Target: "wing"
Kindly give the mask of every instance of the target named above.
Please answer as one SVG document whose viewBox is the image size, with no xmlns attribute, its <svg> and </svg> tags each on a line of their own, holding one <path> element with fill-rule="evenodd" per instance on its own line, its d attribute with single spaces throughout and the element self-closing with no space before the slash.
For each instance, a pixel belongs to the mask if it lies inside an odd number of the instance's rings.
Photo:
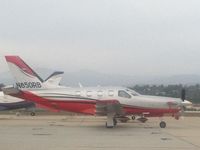
<svg viewBox="0 0 200 150">
<path fill-rule="evenodd" d="M 119 102 L 118 100 L 99 100 L 101 101 L 97 101 L 96 106 L 96 115 L 104 116 L 110 114 L 119 115 L 123 115 L 124 113 L 123 108 Z"/>
</svg>

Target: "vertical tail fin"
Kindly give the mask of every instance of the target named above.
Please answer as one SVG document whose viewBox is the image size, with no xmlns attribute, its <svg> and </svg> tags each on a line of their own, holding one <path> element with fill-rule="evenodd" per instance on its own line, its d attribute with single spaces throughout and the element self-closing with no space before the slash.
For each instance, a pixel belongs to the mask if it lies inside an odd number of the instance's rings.
<svg viewBox="0 0 200 150">
<path fill-rule="evenodd" d="M 42 85 L 43 80 L 39 75 L 30 68 L 19 56 L 5 56 L 7 62 L 10 70 L 14 77 L 15 78 L 17 87 L 21 89 L 39 89 L 43 88 L 43 83 Z"/>
</svg>

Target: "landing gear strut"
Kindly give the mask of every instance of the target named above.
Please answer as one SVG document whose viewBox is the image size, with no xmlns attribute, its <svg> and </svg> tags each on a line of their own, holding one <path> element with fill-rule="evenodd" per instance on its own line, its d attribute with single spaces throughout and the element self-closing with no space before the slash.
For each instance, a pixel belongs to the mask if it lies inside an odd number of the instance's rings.
<svg viewBox="0 0 200 150">
<path fill-rule="evenodd" d="M 112 128 L 117 125 L 117 121 L 114 117 L 112 120 L 106 122 L 106 127 L 108 128 Z"/>
<path fill-rule="evenodd" d="M 117 121 L 115 117 L 114 118 L 114 114 L 110 113 L 112 114 L 108 114 L 107 117 L 106 127 L 108 128 L 112 128 L 117 125 Z"/>
<path fill-rule="evenodd" d="M 117 124 L 117 121 L 115 117 L 114 120 L 113 118 L 114 126 L 118 125 Z"/>
<path fill-rule="evenodd" d="M 162 121 L 161 121 L 159 125 L 160 125 L 160 128 L 166 128 L 166 122 Z"/>
</svg>

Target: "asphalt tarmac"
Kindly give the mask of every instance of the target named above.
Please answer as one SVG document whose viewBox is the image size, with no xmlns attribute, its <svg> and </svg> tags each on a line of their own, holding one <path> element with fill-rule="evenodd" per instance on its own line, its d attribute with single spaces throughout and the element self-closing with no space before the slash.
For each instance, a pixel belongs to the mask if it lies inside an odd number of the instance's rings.
<svg viewBox="0 0 200 150">
<path fill-rule="evenodd" d="M 167 123 L 167 128 L 163 129 L 159 128 L 159 118 L 151 118 L 145 123 L 141 123 L 137 121 L 131 121 L 128 123 L 119 123 L 115 128 L 109 129 L 105 128 L 105 117 L 73 116 L 37 116 L 33 117 L 29 116 L 0 115 L 0 149 L 3 150 L 134 150 L 164 150 L 168 149 L 173 150 L 200 150 L 200 117 L 186 117 L 177 121 L 172 118 L 164 118 Z"/>
</svg>

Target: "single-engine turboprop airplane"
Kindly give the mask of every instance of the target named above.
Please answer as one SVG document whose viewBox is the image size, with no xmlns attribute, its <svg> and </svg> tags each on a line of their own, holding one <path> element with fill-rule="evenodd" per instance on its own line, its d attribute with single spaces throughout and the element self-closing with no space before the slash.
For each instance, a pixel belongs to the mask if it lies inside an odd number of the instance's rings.
<svg viewBox="0 0 200 150">
<path fill-rule="evenodd" d="M 45 106 L 40 105 L 33 103 L 35 102 L 30 101 L 26 101 L 20 98 L 17 98 L 9 95 L 5 95 L 0 89 L 0 111 L 12 110 L 19 109 L 27 109 L 25 110 L 30 111 L 30 115 L 33 116 L 35 116 L 35 107 L 40 107 L 45 108 Z M 59 84 L 62 78 L 62 76 L 64 72 L 59 71 L 55 71 L 57 72 L 52 73 L 47 79 L 43 81 L 43 84 L 50 85 L 50 87 L 56 87 L 56 86 L 60 87 Z M 18 85 L 22 87 L 24 85 Z M 19 113 L 17 112 L 16 114 L 18 115 Z"/>
<path fill-rule="evenodd" d="M 52 109 L 85 114 L 90 115 L 103 116 L 107 116 L 106 127 L 111 128 L 117 125 L 117 121 L 126 122 L 130 119 L 126 116 L 132 116 L 132 119 L 135 119 L 135 116 L 139 117 L 139 121 L 143 122 L 147 121 L 147 117 L 162 117 L 166 115 L 174 116 L 177 120 L 181 113 L 182 103 L 185 99 L 185 91 L 182 92 L 182 98 L 159 97 L 153 96 L 147 96 L 141 95 L 134 91 L 128 88 L 120 87 L 79 87 L 75 88 L 65 87 L 59 87 L 51 88 L 42 82 L 38 76 L 20 57 L 16 56 L 7 56 L 5 57 L 11 72 L 14 76 L 16 80 L 16 88 L 7 88 L 3 89 L 6 94 L 16 97 L 20 98 L 40 104 Z M 166 122 L 162 120 L 160 124 L 161 129 L 166 127 Z"/>
</svg>

